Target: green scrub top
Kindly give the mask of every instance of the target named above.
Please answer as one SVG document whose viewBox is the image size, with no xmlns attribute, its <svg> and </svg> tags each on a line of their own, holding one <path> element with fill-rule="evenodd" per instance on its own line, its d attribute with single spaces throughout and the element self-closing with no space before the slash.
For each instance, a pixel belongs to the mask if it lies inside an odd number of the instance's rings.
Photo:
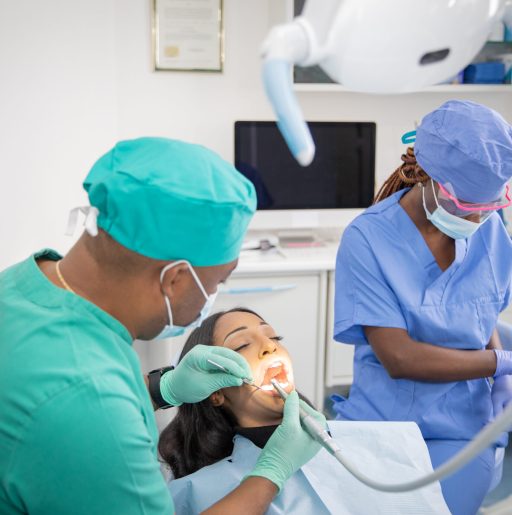
<svg viewBox="0 0 512 515">
<path fill-rule="evenodd" d="M 137 356 L 131 345 L 132 339 L 126 328 L 111 316 L 83 298 L 53 285 L 40 270 L 36 262 L 38 258 L 61 259 L 56 252 L 45 250 L 0 273 L 0 514 L 123 514 L 174 514 L 173 503 L 161 473 L 156 453 L 158 434 L 151 403 Z"/>
</svg>

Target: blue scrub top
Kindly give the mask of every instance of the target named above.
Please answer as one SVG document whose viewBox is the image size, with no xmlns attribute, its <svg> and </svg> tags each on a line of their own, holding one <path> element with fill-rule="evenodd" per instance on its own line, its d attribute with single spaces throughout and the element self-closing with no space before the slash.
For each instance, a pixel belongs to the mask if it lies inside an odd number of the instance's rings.
<svg viewBox="0 0 512 515">
<path fill-rule="evenodd" d="M 408 189 L 398 192 L 368 209 L 345 230 L 338 252 L 336 267 L 335 316 L 334 337 L 336 341 L 355 345 L 354 380 L 348 401 L 336 395 L 334 408 L 341 418 L 352 420 L 411 420 L 418 424 L 425 439 L 470 439 L 486 424 L 494 418 L 490 393 L 490 384 L 488 378 L 446 383 L 432 383 L 402 379 L 392 379 L 377 358 L 364 334 L 363 326 L 389 327 L 405 329 L 414 340 L 455 349 L 480 350 L 485 348 L 497 323 L 498 315 L 509 304 L 512 273 L 512 244 L 499 216 L 494 213 L 471 238 L 455 241 L 456 253 L 453 263 L 443 273 L 420 232 L 398 202 Z M 505 434 L 499 444 L 506 445 Z"/>
</svg>

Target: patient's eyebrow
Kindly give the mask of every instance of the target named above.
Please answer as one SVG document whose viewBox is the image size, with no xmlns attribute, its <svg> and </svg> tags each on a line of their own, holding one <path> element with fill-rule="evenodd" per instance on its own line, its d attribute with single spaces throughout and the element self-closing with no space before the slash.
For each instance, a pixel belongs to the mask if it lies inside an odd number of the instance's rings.
<svg viewBox="0 0 512 515">
<path fill-rule="evenodd" d="M 227 339 L 229 337 L 233 334 L 242 330 L 246 330 L 247 328 L 246 326 L 242 326 L 240 327 L 239 327 L 230 332 L 225 336 L 224 341 L 224 343 Z"/>
<path fill-rule="evenodd" d="M 247 330 L 249 328 L 246 326 L 241 326 L 229 332 L 225 337 L 223 342 L 224 344 L 228 337 L 235 333 L 243 330 Z M 261 325 L 268 325 L 265 321 L 261 321 L 260 324 Z"/>
</svg>

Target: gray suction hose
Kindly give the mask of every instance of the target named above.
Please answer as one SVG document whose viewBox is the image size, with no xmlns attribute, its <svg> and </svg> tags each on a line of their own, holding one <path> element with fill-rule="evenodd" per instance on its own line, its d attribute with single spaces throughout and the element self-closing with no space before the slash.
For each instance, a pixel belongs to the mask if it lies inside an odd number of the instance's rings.
<svg viewBox="0 0 512 515">
<path fill-rule="evenodd" d="M 475 438 L 452 458 L 432 472 L 426 475 L 404 483 L 390 484 L 378 482 L 361 473 L 351 461 L 343 457 L 341 449 L 323 427 L 301 407 L 300 412 L 301 423 L 306 431 L 334 456 L 341 465 L 359 481 L 376 490 L 387 492 L 405 492 L 421 488 L 433 482 L 438 481 L 455 472 L 465 465 L 493 443 L 501 433 L 508 431 L 512 426 L 512 401 L 507 407 L 496 419 L 481 430 Z M 287 395 L 278 382 L 272 379 L 271 383 L 285 401 Z"/>
</svg>

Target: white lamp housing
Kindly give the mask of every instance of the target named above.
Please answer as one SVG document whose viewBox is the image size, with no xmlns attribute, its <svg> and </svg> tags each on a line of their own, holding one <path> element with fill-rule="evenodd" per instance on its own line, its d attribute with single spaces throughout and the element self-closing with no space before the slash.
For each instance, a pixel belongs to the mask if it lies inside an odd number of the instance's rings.
<svg viewBox="0 0 512 515">
<path fill-rule="evenodd" d="M 512 3 L 508 0 L 307 0 L 302 14 L 291 22 L 272 29 L 263 46 L 263 81 L 270 101 L 278 117 L 278 124 L 292 153 L 302 165 L 308 165 L 314 157 L 314 145 L 293 92 L 291 67 L 295 64 L 306 66 L 317 64 L 335 81 L 354 91 L 372 93 L 399 93 L 415 91 L 448 79 L 456 74 L 469 63 L 483 46 L 496 21 L 507 15 L 506 22 L 512 21 Z"/>
</svg>

